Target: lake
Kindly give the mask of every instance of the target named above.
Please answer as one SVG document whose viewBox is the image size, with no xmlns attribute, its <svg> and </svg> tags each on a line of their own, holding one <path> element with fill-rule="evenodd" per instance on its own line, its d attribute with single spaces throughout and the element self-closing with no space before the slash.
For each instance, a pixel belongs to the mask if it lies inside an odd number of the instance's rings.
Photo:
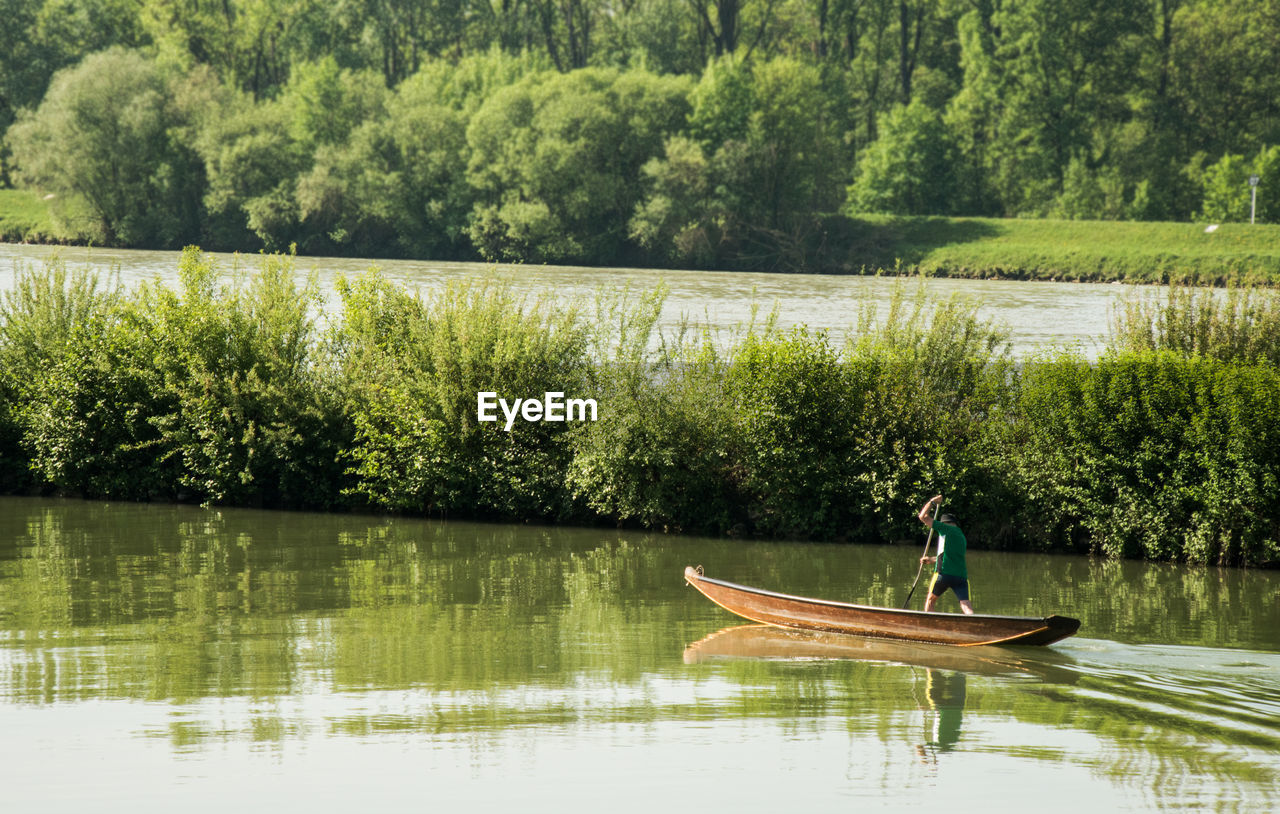
<svg viewBox="0 0 1280 814">
<path fill-rule="evenodd" d="M 356 276 L 375 264 L 387 278 L 408 287 L 430 292 L 454 281 L 501 275 L 532 296 L 549 295 L 563 299 L 588 299 L 603 288 L 629 287 L 633 291 L 645 291 L 663 283 L 670 288 L 659 326 L 670 334 L 687 321 L 727 331 L 750 322 L 754 306 L 762 316 L 776 306 L 782 324 L 803 324 L 841 339 L 855 323 L 861 302 L 886 303 L 899 280 L 888 277 L 653 270 L 550 266 L 518 266 L 465 263 L 301 257 L 295 262 L 299 272 L 315 272 L 327 299 L 326 312 L 337 313 L 333 292 L 338 275 Z M 956 293 L 972 296 L 980 305 L 980 315 L 1007 327 L 1015 355 L 1024 356 L 1042 348 L 1078 347 L 1087 355 L 1095 357 L 1110 334 L 1112 307 L 1134 289 L 1121 285 L 932 278 L 925 281 L 930 296 L 944 299 Z M 57 254 L 71 267 L 116 270 L 126 287 L 157 278 L 176 285 L 179 252 L 0 244 L 0 292 L 10 287 L 15 269 L 21 265 L 38 264 Z M 251 269 L 258 262 L 256 256 L 215 255 L 224 270 Z"/>
<path fill-rule="evenodd" d="M 744 624 L 682 583 L 683 567 L 702 564 L 710 576 L 793 593 L 875 604 L 901 605 L 916 572 L 920 546 L 743 542 L 619 531 L 0 497 L 0 754 L 7 811 L 531 810 L 544 811 L 1035 810 L 1276 810 L 1280 802 L 1280 572 L 1212 569 L 987 551 L 974 539 L 968 563 L 978 612 L 1023 615 L 1068 614 L 1082 619 L 1081 634 L 1048 648 L 951 648 L 790 633 Z"/>
</svg>

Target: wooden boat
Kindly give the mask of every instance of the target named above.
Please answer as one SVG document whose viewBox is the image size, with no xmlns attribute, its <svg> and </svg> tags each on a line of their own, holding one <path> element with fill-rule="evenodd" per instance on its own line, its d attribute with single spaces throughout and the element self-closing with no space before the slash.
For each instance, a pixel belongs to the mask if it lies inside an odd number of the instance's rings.
<svg viewBox="0 0 1280 814">
<path fill-rule="evenodd" d="M 683 574 L 687 582 L 721 607 L 749 620 L 775 626 L 969 647 L 983 645 L 1048 645 L 1076 633 L 1081 624 L 1077 619 L 1055 615 L 1043 618 L 951 613 L 938 613 L 860 605 L 794 596 L 740 585 L 707 577 L 698 569 L 688 566 Z"/>
</svg>

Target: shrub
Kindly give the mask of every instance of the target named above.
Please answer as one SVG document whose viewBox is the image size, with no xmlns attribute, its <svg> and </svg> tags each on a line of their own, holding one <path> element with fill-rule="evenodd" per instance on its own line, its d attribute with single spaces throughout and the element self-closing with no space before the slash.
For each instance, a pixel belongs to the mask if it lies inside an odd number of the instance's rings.
<svg viewBox="0 0 1280 814">
<path fill-rule="evenodd" d="M 1040 538 L 1051 545 L 1114 557 L 1138 557 L 1220 564 L 1259 564 L 1280 554 L 1278 517 L 1268 498 L 1280 477 L 1280 441 L 1278 435 L 1280 376 L 1274 367 L 1239 365 L 1162 351 L 1107 354 L 1094 366 L 1071 356 L 1027 366 L 1018 412 L 1024 434 L 1015 465 L 1027 491 L 1024 522 L 1029 539 Z"/>
<path fill-rule="evenodd" d="M 1120 351 L 1169 350 L 1181 353 L 1250 364 L 1265 361 L 1280 365 L 1280 292 L 1271 289 L 1231 288 L 1225 292 L 1185 287 L 1168 287 L 1162 299 L 1159 294 L 1134 295 L 1121 303 L 1113 316 L 1113 346 Z"/>
<path fill-rule="evenodd" d="M 109 313 L 120 299 L 116 287 L 102 287 L 98 275 L 85 272 L 69 272 L 62 261 L 55 258 L 41 268 L 21 267 L 14 270 L 14 287 L 0 296 L 0 485 L 15 489 L 28 482 L 28 463 L 32 454 L 22 442 L 33 412 L 42 402 L 34 393 L 37 387 L 78 343 L 77 337 Z"/>
<path fill-rule="evenodd" d="M 562 436 L 574 428 L 567 423 L 517 421 L 509 432 L 502 424 L 477 422 L 477 392 L 491 391 L 506 399 L 539 398 L 549 390 L 586 398 L 588 334 L 575 308 L 556 308 L 544 302 L 523 303 L 500 281 L 453 285 L 425 300 L 396 290 L 374 273 L 340 286 L 345 318 L 334 339 L 348 359 L 343 375 L 348 395 L 347 410 L 356 432 L 354 444 L 345 457 L 355 481 L 352 492 L 379 507 L 399 511 L 513 518 L 560 517 L 571 510 L 563 476 L 570 452 Z"/>
<path fill-rule="evenodd" d="M 180 266 L 181 292 L 150 283 L 109 311 L 82 325 L 33 395 L 34 413 L 27 434 L 35 465 L 56 487 L 94 497 L 186 497 L 208 502 L 274 506 L 330 506 L 337 491 L 333 459 L 341 430 L 313 363 L 312 310 L 317 303 L 315 281 L 299 290 L 289 258 L 269 257 L 243 287 L 218 285 L 218 272 L 211 260 L 192 248 L 184 253 Z"/>
</svg>

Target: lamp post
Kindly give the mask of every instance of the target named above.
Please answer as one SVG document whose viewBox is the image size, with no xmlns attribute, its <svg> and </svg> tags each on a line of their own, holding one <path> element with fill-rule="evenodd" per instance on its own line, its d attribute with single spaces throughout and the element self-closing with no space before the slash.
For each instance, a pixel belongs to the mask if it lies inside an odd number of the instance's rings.
<svg viewBox="0 0 1280 814">
<path fill-rule="evenodd" d="M 1250 224 L 1254 224 L 1256 209 L 1256 197 L 1257 187 L 1261 177 L 1257 174 L 1252 174 L 1249 178 L 1249 184 L 1251 188 L 1251 207 Z"/>
</svg>

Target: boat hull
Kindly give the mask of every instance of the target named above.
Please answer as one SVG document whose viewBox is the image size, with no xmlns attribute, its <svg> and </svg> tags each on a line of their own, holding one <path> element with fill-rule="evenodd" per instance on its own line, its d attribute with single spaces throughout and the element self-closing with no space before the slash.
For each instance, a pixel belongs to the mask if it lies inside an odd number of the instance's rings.
<svg viewBox="0 0 1280 814">
<path fill-rule="evenodd" d="M 1080 625 L 1079 620 L 1056 615 L 1042 618 L 970 614 L 936 613 L 869 606 L 793 596 L 708 578 L 693 567 L 687 567 L 684 573 L 686 581 L 718 605 L 737 615 L 755 622 L 782 627 L 968 647 L 986 645 L 1044 645 L 1051 644 L 1076 633 Z"/>
</svg>

